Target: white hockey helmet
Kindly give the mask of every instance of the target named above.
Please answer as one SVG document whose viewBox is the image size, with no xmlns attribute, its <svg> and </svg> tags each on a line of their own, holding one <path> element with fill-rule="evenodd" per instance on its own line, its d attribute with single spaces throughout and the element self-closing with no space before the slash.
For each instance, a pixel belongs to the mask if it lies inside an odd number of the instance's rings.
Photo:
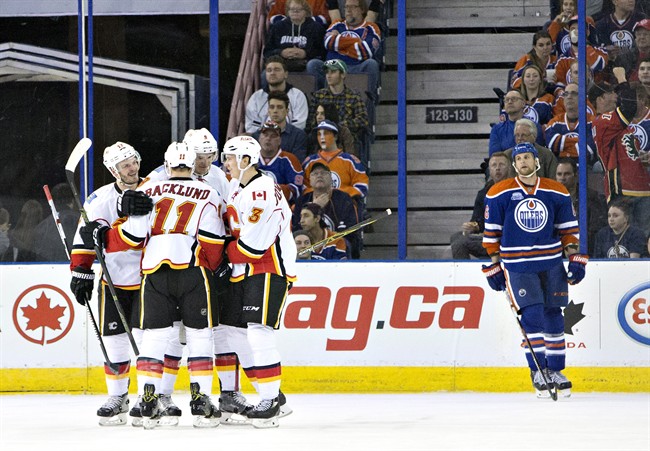
<svg viewBox="0 0 650 451">
<path fill-rule="evenodd" d="M 183 167 L 185 168 L 194 169 L 196 155 L 195 151 L 189 148 L 185 142 L 172 142 L 168 147 L 164 155 L 165 163 L 165 170 L 168 176 L 171 176 L 171 169 Z"/>
<path fill-rule="evenodd" d="M 103 163 L 105 166 L 117 180 L 120 180 L 119 172 L 116 166 L 121 162 L 134 156 L 139 164 L 141 160 L 140 154 L 130 145 L 122 142 L 117 142 L 114 144 L 105 148 L 103 155 Z"/>
<path fill-rule="evenodd" d="M 197 154 L 218 153 L 218 143 L 212 134 L 205 128 L 200 129 L 191 129 L 187 131 L 183 139 L 184 142 Z"/>
<path fill-rule="evenodd" d="M 242 172 L 259 162 L 261 147 L 256 139 L 250 136 L 243 135 L 230 138 L 225 144 L 221 154 L 221 163 L 225 162 L 225 155 L 235 155 L 238 167 Z M 241 161 L 244 156 L 248 156 L 250 160 L 248 166 L 241 168 Z"/>
</svg>

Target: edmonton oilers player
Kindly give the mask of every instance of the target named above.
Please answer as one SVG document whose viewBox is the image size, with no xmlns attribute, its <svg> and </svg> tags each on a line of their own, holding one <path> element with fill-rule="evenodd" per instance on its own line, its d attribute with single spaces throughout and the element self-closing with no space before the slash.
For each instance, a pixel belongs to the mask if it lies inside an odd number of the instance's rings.
<svg viewBox="0 0 650 451">
<path fill-rule="evenodd" d="M 568 303 L 568 284 L 578 284 L 584 277 L 588 257 L 578 253 L 578 223 L 573 212 L 570 195 L 564 186 L 554 180 L 536 176 L 539 166 L 537 150 L 530 142 L 516 145 L 512 153 L 513 163 L 518 176 L 497 183 L 487 192 L 485 211 L 485 231 L 483 244 L 491 258 L 493 264 L 482 267 L 491 288 L 497 291 L 508 290 L 513 303 L 521 316 L 521 323 L 548 383 L 553 385 L 563 397 L 570 396 L 571 383 L 561 372 L 565 367 L 565 348 L 563 307 Z M 531 378 L 538 397 L 548 397 L 549 393 L 543 376 L 536 366 L 529 349 L 525 346 L 526 356 L 531 372 Z M 562 260 L 563 251 L 569 256 L 568 275 L 564 268 Z"/>
</svg>

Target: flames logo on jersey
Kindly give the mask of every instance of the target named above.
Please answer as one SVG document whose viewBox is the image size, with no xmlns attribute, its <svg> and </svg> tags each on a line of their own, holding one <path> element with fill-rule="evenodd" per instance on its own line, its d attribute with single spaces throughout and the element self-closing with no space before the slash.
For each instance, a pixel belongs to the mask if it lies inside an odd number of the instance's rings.
<svg viewBox="0 0 650 451">
<path fill-rule="evenodd" d="M 516 207 L 514 213 L 516 222 L 522 230 L 532 233 L 540 231 L 546 226 L 548 219 L 548 212 L 547 208 L 540 200 L 532 198 L 522 200 Z"/>
<path fill-rule="evenodd" d="M 612 45 L 617 46 L 621 48 L 627 49 L 632 48 L 634 42 L 634 38 L 630 32 L 626 30 L 618 30 L 610 34 L 610 38 Z"/>
<path fill-rule="evenodd" d="M 636 136 L 632 133 L 628 133 L 622 137 L 621 141 L 625 148 L 627 156 L 633 161 L 639 160 L 639 151 L 637 147 L 637 141 Z"/>
</svg>

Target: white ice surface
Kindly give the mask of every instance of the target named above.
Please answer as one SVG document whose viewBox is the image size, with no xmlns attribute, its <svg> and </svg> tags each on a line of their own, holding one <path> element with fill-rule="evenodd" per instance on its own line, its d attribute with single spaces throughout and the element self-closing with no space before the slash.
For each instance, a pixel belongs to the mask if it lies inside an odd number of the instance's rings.
<svg viewBox="0 0 650 451">
<path fill-rule="evenodd" d="M 95 411 L 105 401 L 105 396 L 83 395 L 0 395 L 0 451 L 82 450 L 87 451 L 152 450 L 205 451 L 258 449 L 262 451 L 431 450 L 540 450 L 549 451 L 572 450 L 597 450 L 650 451 L 650 394 L 574 393 L 571 398 L 556 402 L 536 399 L 533 394 L 428 393 L 395 395 L 359 394 L 310 395 L 287 394 L 288 402 L 294 410 L 294 414 L 282 419 L 279 429 L 256 430 L 249 426 L 220 426 L 214 429 L 194 429 L 191 424 L 187 394 L 174 394 L 174 400 L 185 411 L 178 426 L 147 431 L 129 426 L 99 427 Z"/>
</svg>

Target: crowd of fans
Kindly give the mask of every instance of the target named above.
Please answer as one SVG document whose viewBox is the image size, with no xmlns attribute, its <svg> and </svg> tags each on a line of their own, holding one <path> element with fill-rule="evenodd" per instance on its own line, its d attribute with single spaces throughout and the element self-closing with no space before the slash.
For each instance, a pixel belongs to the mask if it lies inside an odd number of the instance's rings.
<svg viewBox="0 0 650 451">
<path fill-rule="evenodd" d="M 602 189 L 589 188 L 587 202 L 589 255 L 600 258 L 650 257 L 650 36 L 650 1 L 616 0 L 588 3 L 588 10 L 593 16 L 586 19 L 586 38 L 587 122 L 584 126 L 587 138 L 584 148 L 579 147 L 578 134 L 584 125 L 579 123 L 579 83 L 578 46 L 579 42 L 576 0 L 551 0 L 551 20 L 534 34 L 530 51 L 519 58 L 509 76 L 507 93 L 495 88 L 501 99 L 501 114 L 491 130 L 486 171 L 489 166 L 488 185 L 496 179 L 492 171 L 493 157 L 504 155 L 509 158 L 515 144 L 530 142 L 538 149 L 540 164 L 538 175 L 556 179 L 565 185 L 572 197 L 576 214 L 583 208 L 578 202 L 577 175 L 579 156 L 584 153 L 590 180 L 602 179 Z M 463 259 L 482 256 L 470 236 L 483 233 L 476 209 L 471 221 L 462 225 L 462 230 L 451 237 L 452 257 Z M 478 193 L 476 204 L 480 206 L 485 195 L 484 189 Z"/>
</svg>

